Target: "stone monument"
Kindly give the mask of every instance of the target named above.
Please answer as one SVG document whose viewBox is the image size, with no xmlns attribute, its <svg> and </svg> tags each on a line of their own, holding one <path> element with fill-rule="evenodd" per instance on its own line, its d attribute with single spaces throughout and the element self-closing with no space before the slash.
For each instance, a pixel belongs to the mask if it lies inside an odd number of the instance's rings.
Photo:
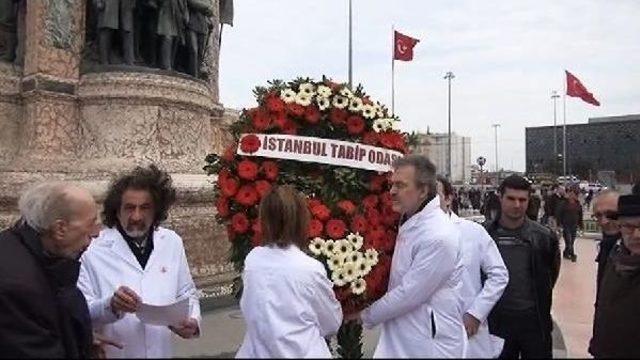
<svg viewBox="0 0 640 360">
<path fill-rule="evenodd" d="M 237 114 L 224 108 L 218 100 L 218 26 L 218 0 L 212 0 L 42 0 L 0 0 L 1 41 L 0 80 L 0 227 L 5 228 L 17 219 L 17 200 L 23 189 L 35 182 L 47 179 L 61 179 L 75 181 L 91 189 L 98 200 L 102 202 L 107 185 L 114 174 L 137 165 L 153 162 L 170 172 L 178 189 L 178 201 L 168 220 L 168 225 L 182 235 L 194 278 L 205 294 L 218 295 L 230 292 L 230 282 L 234 275 L 227 262 L 228 248 L 225 232 L 215 223 L 210 181 L 202 170 L 205 156 L 212 152 L 220 153 L 228 140 L 225 129 Z M 162 58 L 161 43 L 148 33 L 158 31 L 160 20 L 148 15 L 164 11 L 160 3 L 174 6 L 183 23 L 176 24 L 177 34 L 169 49 L 169 57 Z M 118 9 L 119 2 L 132 4 L 130 14 L 116 17 L 116 24 L 109 24 L 103 11 Z M 187 17 L 192 14 L 203 15 L 191 23 Z M 132 17 L 126 24 L 120 24 L 127 15 Z M 113 26 L 124 27 L 124 31 L 113 31 Z M 13 9 L 15 13 L 7 14 L 4 9 Z"/>
</svg>

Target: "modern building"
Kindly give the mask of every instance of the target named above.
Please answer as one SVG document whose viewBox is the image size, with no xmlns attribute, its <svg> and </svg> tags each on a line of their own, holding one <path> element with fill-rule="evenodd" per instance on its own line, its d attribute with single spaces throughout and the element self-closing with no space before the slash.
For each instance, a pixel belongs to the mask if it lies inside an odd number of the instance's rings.
<svg viewBox="0 0 640 360">
<path fill-rule="evenodd" d="M 448 167 L 448 133 L 427 133 L 417 133 L 417 144 L 412 150 L 413 152 L 427 156 L 433 161 L 439 174 L 447 175 Z M 450 178 L 453 183 L 465 184 L 469 184 L 471 179 L 471 171 L 469 166 L 471 163 L 471 138 L 452 133 L 451 140 L 451 174 Z"/>
<path fill-rule="evenodd" d="M 598 179 L 598 174 L 614 172 L 618 182 L 625 183 L 635 181 L 640 178 L 640 114 L 632 115 L 591 118 L 586 124 L 572 124 L 566 126 L 566 156 L 567 174 L 575 175 L 581 179 L 594 180 Z M 527 173 L 539 173 L 548 172 L 563 175 L 562 153 L 563 147 L 563 126 L 544 126 L 526 128 L 526 167 Z M 557 153 L 554 155 L 554 132 L 555 134 Z"/>
</svg>

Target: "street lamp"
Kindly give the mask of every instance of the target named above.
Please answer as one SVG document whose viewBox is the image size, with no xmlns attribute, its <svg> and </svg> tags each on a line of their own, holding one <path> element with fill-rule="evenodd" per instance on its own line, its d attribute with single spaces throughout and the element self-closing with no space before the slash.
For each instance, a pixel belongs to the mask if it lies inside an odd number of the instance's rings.
<svg viewBox="0 0 640 360">
<path fill-rule="evenodd" d="M 495 157 L 496 171 L 497 173 L 499 168 L 498 159 L 498 143 L 497 139 L 498 127 L 500 127 L 500 124 L 492 124 L 493 129 L 494 127 L 494 131 L 495 151 Z"/>
<path fill-rule="evenodd" d="M 448 174 L 447 174 L 450 180 L 452 179 L 452 173 L 451 150 L 451 80 L 456 76 L 449 70 L 443 78 L 448 80 Z"/>
<path fill-rule="evenodd" d="M 551 99 L 553 100 L 553 111 L 554 109 L 553 116 L 554 120 L 553 137 L 553 151 L 554 157 L 558 154 L 557 149 L 557 143 L 556 126 L 557 122 L 556 113 L 556 101 L 561 96 L 557 94 L 556 90 L 552 91 Z M 557 162 L 553 161 L 554 166 L 553 169 L 554 175 L 558 174 L 557 173 Z"/>
</svg>

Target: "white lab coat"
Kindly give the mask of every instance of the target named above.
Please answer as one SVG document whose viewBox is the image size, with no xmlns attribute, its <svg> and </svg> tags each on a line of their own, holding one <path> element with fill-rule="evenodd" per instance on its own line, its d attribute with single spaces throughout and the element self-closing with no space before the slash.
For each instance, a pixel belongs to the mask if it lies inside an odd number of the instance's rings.
<svg viewBox="0 0 640 360">
<path fill-rule="evenodd" d="M 465 356 L 466 336 L 462 322 L 462 300 L 460 294 L 460 283 L 463 270 L 459 233 L 448 217 L 439 207 L 439 200 L 436 196 L 419 212 L 411 217 L 400 227 L 393 256 L 388 291 L 384 296 L 362 312 L 363 324 L 367 329 L 382 323 L 382 329 L 379 342 L 374 354 L 376 358 L 403 358 L 446 357 L 457 358 Z"/>
<path fill-rule="evenodd" d="M 490 335 L 486 319 L 506 287 L 509 279 L 507 270 L 496 244 L 488 233 L 481 225 L 467 219 L 463 219 L 452 213 L 451 219 L 461 233 L 461 241 L 463 252 L 463 261 L 464 269 L 462 283 L 463 313 L 468 313 L 481 321 L 478 332 L 470 338 L 467 351 L 467 358 L 493 358 L 498 356 L 502 349 L 503 342 Z M 485 273 L 486 279 L 483 286 L 480 273 Z"/>
<path fill-rule="evenodd" d="M 144 303 L 159 305 L 166 305 L 189 296 L 190 310 L 190 317 L 195 318 L 199 325 L 201 320 L 199 299 L 190 272 L 181 238 L 173 231 L 159 227 L 153 234 L 154 247 L 144 271 L 124 239 L 117 229 L 107 228 L 102 230 L 98 238 L 94 240 L 81 259 L 81 267 L 78 286 L 86 298 L 95 330 L 125 347 L 121 350 L 111 346 L 106 346 L 106 354 L 108 358 L 160 358 L 173 356 L 172 333 L 167 326 L 144 325 L 135 314 L 126 313 L 119 320 L 110 309 L 110 300 L 115 291 L 121 286 L 127 286 L 138 294 Z"/>
<path fill-rule="evenodd" d="M 334 294 L 331 281 L 327 277 L 325 268 L 320 262 L 303 253 L 300 249 L 293 245 L 285 249 L 274 247 L 256 247 L 246 256 L 243 276 L 243 292 L 240 305 L 246 324 L 246 331 L 244 340 L 236 356 L 238 358 L 332 358 L 331 353 L 323 337 L 337 333 L 342 321 L 342 313 L 341 306 Z"/>
</svg>

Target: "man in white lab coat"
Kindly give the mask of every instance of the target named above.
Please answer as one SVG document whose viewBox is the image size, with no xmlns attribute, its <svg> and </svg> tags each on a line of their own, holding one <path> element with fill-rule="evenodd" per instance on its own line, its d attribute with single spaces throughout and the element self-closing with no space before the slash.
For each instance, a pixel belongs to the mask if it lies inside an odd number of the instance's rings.
<svg viewBox="0 0 640 360">
<path fill-rule="evenodd" d="M 108 190 L 102 215 L 105 228 L 81 258 L 82 264 L 78 284 L 87 301 L 94 328 L 100 334 L 122 345 L 122 349 L 108 346 L 106 353 L 107 358 L 156 358 L 173 356 L 171 336 L 172 332 L 183 338 L 197 337 L 200 333 L 200 304 L 190 272 L 181 238 L 174 232 L 158 225 L 167 218 L 169 208 L 175 200 L 175 189 L 168 174 L 153 165 L 147 167 L 139 167 L 115 180 Z M 135 314 L 142 303 L 157 305 L 168 305 L 185 298 L 189 298 L 189 313 L 182 323 L 166 326 L 144 324 Z"/>
<path fill-rule="evenodd" d="M 462 321 L 462 300 L 460 296 L 461 278 L 463 270 L 459 234 L 454 225 L 440 208 L 436 190 L 436 169 L 432 162 L 420 155 L 409 155 L 394 162 L 391 193 L 394 210 L 403 214 L 393 256 L 389 284 L 387 293 L 361 313 L 362 324 L 369 329 L 381 323 L 382 328 L 380 339 L 373 357 L 380 358 L 394 357 L 405 358 L 446 357 L 463 357 L 466 349 L 466 337 Z"/>
<path fill-rule="evenodd" d="M 449 180 L 442 176 L 438 176 L 438 193 L 442 210 L 449 215 L 461 234 L 461 241 L 463 256 L 464 271 L 462 279 L 463 316 L 462 318 L 469 340 L 466 357 L 471 358 L 497 358 L 501 353 L 504 340 L 489 333 L 487 318 L 491 310 L 500 298 L 509 281 L 508 272 L 498 249 L 492 238 L 481 225 L 469 220 L 461 218 L 451 211 L 451 204 L 453 197 L 453 189 Z"/>
</svg>

